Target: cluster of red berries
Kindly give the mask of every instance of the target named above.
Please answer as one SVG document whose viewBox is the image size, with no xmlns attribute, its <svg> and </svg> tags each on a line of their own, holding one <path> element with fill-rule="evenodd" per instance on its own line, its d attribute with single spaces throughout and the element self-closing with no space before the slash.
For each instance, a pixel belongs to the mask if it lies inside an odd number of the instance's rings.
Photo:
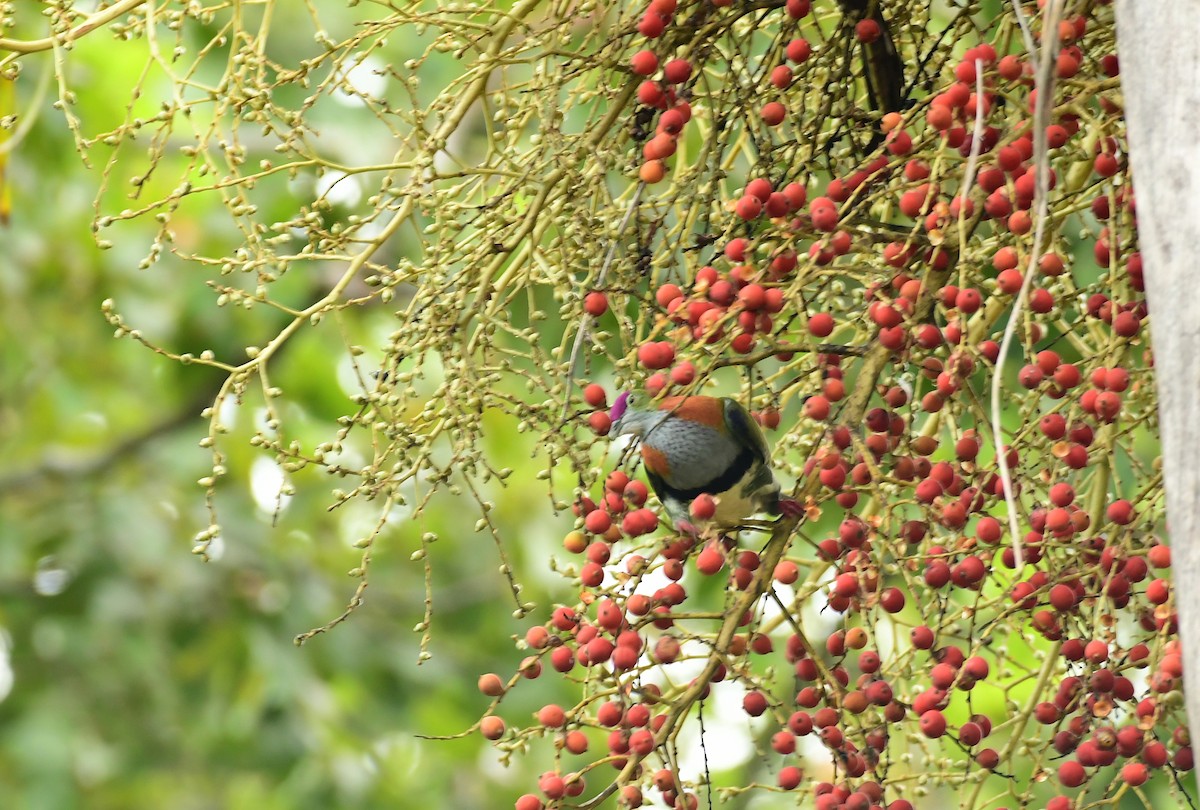
<svg viewBox="0 0 1200 810">
<path fill-rule="evenodd" d="M 641 105 L 658 111 L 655 134 L 642 146 L 643 159 L 638 172 L 640 181 L 654 185 L 665 178 L 667 170 L 666 161 L 675 154 L 678 141 L 691 118 L 691 105 L 679 95 L 677 88 L 686 85 L 692 77 L 693 69 L 690 61 L 683 58 L 668 59 L 661 66 L 661 78 L 651 78 L 660 73 L 660 58 L 651 48 L 636 52 L 630 59 L 629 68 L 633 74 L 647 78 L 637 87 L 637 100 Z M 651 40 L 659 39 L 673 22 L 678 0 L 652 0 L 637 28 L 639 33 Z"/>
<path fill-rule="evenodd" d="M 1162 772 L 1191 770 L 1194 761 L 1178 698 L 1183 676 L 1167 546 L 1161 543 L 1161 487 L 1138 443 L 1147 443 L 1151 395 L 1146 302 L 1118 98 L 1094 89 L 1119 72 L 1106 2 L 1059 25 L 1058 88 L 1048 129 L 1052 214 L 1046 242 L 1033 251 L 1035 180 L 1032 68 L 1008 36 L 976 44 L 942 68 L 942 81 L 909 112 L 883 115 L 876 151 L 833 158 L 825 175 L 765 161 L 747 173 L 740 190 L 712 207 L 728 212 L 715 254 L 696 259 L 684 282 L 629 277 L 645 316 L 633 357 L 649 394 L 692 392 L 728 364 L 752 370 L 760 424 L 789 429 L 782 455 L 811 495 L 809 524 L 779 561 L 745 541 L 662 535 L 644 484 L 613 471 L 575 502 L 579 525 L 566 538 L 582 597 L 527 633 L 520 676 L 587 671 L 591 692 L 571 710 L 549 704 L 525 733 L 553 735 L 560 749 L 609 761 L 621 774 L 615 793 L 622 806 L 638 807 L 656 797 L 678 809 L 699 806 L 694 786 L 668 764 L 679 690 L 732 680 L 742 686 L 744 713 L 767 725 L 779 789 L 808 789 L 821 810 L 912 810 L 902 782 L 888 783 L 898 738 L 916 740 L 966 787 L 979 782 L 1066 791 L 1089 783 L 1140 786 Z M 643 146 L 642 180 L 659 180 L 692 113 L 708 103 L 693 78 L 713 53 L 691 48 L 689 60 L 666 56 L 682 13 L 710 15 L 731 2 L 653 0 L 637 29 L 654 43 L 630 59 L 642 108 L 655 110 L 657 132 Z M 792 91 L 810 71 L 832 69 L 805 0 L 788 0 L 773 48 L 756 71 L 762 94 L 743 110 L 743 128 L 785 145 L 790 132 L 810 134 Z M 707 683 L 685 683 L 668 696 L 652 676 L 713 649 L 715 634 L 698 628 L 746 591 L 795 588 L 839 626 L 809 642 L 755 606 L 745 612 Z M 1011 472 L 1025 566 L 1017 569 L 986 399 L 998 372 L 1010 407 L 1001 450 Z M 553 805 L 596 771 L 547 773 L 518 809 Z M 1020 362 L 999 355 L 1006 314 L 1020 294 L 1027 311 L 1016 333 Z M 604 388 L 593 383 L 583 393 L 595 434 L 610 430 Z M 870 45 L 885 34 L 876 17 L 854 20 L 855 40 Z M 704 494 L 691 504 L 691 519 L 702 528 L 716 507 Z M 1035 701 L 1011 698 L 1014 670 L 1035 686 Z M 604 316 L 609 300 L 593 292 L 584 304 L 589 315 Z M 483 732 L 493 739 L 514 734 L 490 715 Z M 974 151 L 979 162 L 972 186 L 964 185 L 964 165 Z M 1046 794 L 1042 807 L 1065 810 L 1073 799 Z M 1028 761 L 1013 761 L 1016 737 L 1030 750 Z M 791 405 L 783 394 L 799 387 L 807 396 Z M 800 581 L 807 570 L 822 574 L 818 586 Z"/>
</svg>

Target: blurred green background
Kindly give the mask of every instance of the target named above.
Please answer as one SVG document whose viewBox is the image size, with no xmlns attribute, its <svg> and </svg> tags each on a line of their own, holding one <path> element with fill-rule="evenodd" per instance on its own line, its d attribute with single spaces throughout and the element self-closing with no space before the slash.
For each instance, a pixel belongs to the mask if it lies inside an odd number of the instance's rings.
<svg viewBox="0 0 1200 810">
<path fill-rule="evenodd" d="M 377 521 L 376 505 L 356 502 L 331 512 L 333 479 L 308 471 L 291 479 L 297 491 L 275 518 L 280 468 L 247 444 L 262 405 L 251 398 L 224 419 L 233 428 L 222 444 L 230 470 L 216 490 L 223 535 L 209 564 L 190 554 L 194 534 L 209 525 L 199 478 L 208 474 L 211 456 L 197 445 L 208 429 L 200 413 L 222 379 L 212 370 L 170 362 L 130 340 L 116 340 L 100 309 L 110 297 L 130 325 L 173 352 L 211 350 L 235 363 L 282 324 L 278 312 L 216 307 L 207 272 L 167 255 L 150 269 L 138 269 L 157 225 L 150 217 L 116 227 L 108 251 L 97 248 L 90 229 L 100 182 L 107 182 L 105 213 L 131 206 L 124 181 L 147 163 L 138 143 L 91 149 L 86 169 L 55 102 L 52 53 L 25 56 L 8 110 L 35 123 L 7 157 L 12 220 L 0 233 L 0 738 L 0 806 L 16 808 L 252 808 L 499 807 L 529 789 L 530 774 L 504 770 L 479 735 L 452 742 L 420 741 L 417 734 L 452 734 L 470 727 L 488 703 L 474 688 L 482 671 L 512 672 L 520 659 L 511 637 L 522 632 L 492 538 L 474 530 L 478 514 L 451 496 L 437 498 L 420 522 L 400 510 L 377 544 L 366 602 L 346 624 L 297 648 L 293 636 L 338 616 L 353 592 L 360 553 L 350 545 Z M 286 391 L 285 432 L 308 448 L 333 437 L 336 417 L 354 412 L 355 377 L 345 357 L 347 341 L 376 350 L 396 324 L 389 307 L 364 307 L 305 332 L 272 362 L 272 382 Z M 151 114 L 171 90 L 162 73 L 147 67 L 145 43 L 118 43 L 103 30 L 62 56 L 83 133 L 105 133 L 125 119 L 131 88 L 141 81 L 141 104 Z M 554 520 L 543 482 L 531 492 L 493 490 L 497 516 L 516 539 L 508 549 L 529 598 L 546 605 L 548 585 L 562 586 L 544 559 L 572 523 L 569 514 Z M 312 113 L 324 154 L 351 162 L 392 155 L 395 145 L 368 109 L 347 98 L 322 101 Z M 214 193 L 192 199 L 171 218 L 181 249 L 221 256 L 242 240 Z M 315 52 L 312 23 L 299 3 L 276 6 L 269 49 L 278 62 L 291 65 Z M 304 173 L 261 188 L 266 217 L 288 215 L 328 187 L 328 181 Z M 430 661 L 418 666 L 418 624 L 424 609 L 423 563 L 409 559 L 426 531 L 443 538 L 431 547 L 435 600 Z M 275 293 L 302 305 L 318 298 L 342 267 L 309 267 Z M 514 430 L 496 417 L 488 432 L 489 454 L 513 466 L 531 455 Z M 331 35 L 348 36 L 363 13 L 330 4 L 320 10 Z M 560 687 L 556 682 L 505 705 L 522 722 Z M 33 38 L 45 33 L 35 9 L 8 34 Z M 176 153 L 152 179 L 167 189 L 181 177 Z M 179 41 L 193 53 L 214 31 L 193 25 Z M 387 53 L 399 61 L 424 47 L 416 32 Z M 429 64 L 432 88 L 459 68 L 447 58 Z M 339 200 L 354 205 L 354 188 Z"/>
</svg>

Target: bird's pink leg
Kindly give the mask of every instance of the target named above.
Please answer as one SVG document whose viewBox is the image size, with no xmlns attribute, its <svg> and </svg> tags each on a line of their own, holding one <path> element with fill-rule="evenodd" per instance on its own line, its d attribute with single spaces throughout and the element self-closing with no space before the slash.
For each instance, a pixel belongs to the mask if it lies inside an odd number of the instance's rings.
<svg viewBox="0 0 1200 810">
<path fill-rule="evenodd" d="M 781 498 L 778 505 L 779 511 L 784 517 L 793 518 L 797 518 L 803 516 L 804 512 L 803 504 L 794 499 L 788 498 Z"/>
<path fill-rule="evenodd" d="M 688 535 L 697 540 L 700 538 L 700 532 L 695 525 L 685 519 L 680 519 L 675 522 L 675 528 L 682 533 Z"/>
</svg>

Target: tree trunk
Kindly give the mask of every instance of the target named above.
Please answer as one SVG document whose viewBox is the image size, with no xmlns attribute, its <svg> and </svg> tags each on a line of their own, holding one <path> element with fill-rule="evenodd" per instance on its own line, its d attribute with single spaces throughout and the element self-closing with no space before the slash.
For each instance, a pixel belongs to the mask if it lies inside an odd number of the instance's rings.
<svg viewBox="0 0 1200 810">
<path fill-rule="evenodd" d="M 1176 0 L 1167 3 L 1117 0 L 1117 26 L 1120 68 L 1137 205 L 1139 234 L 1154 351 L 1161 443 L 1177 607 L 1184 650 L 1187 712 L 1191 727 L 1200 729 L 1200 571 L 1200 545 L 1194 539 L 1200 526 L 1200 343 L 1200 273 L 1196 272 L 1200 237 L 1200 95 L 1200 1 Z"/>
</svg>

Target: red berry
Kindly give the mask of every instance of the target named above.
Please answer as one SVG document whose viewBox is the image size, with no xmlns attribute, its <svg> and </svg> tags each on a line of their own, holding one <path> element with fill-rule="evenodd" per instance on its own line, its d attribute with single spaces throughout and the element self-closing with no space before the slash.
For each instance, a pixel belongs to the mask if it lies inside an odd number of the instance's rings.
<svg viewBox="0 0 1200 810">
<path fill-rule="evenodd" d="M 603 411 L 596 411 L 589 415 L 589 425 L 594 432 L 598 435 L 607 435 L 611 428 L 611 419 L 608 413 Z"/>
<path fill-rule="evenodd" d="M 565 712 L 558 706 L 554 704 L 548 704 L 539 710 L 537 717 L 540 724 L 549 728 L 561 728 L 566 722 Z"/>
<path fill-rule="evenodd" d="M 589 293 L 585 296 L 584 309 L 586 313 L 594 317 L 602 316 L 609 308 L 607 296 L 602 292 L 594 291 Z"/>
<path fill-rule="evenodd" d="M 773 101 L 764 105 L 760 111 L 761 119 L 769 126 L 776 126 L 783 122 L 786 116 L 786 108 L 782 103 Z"/>
<path fill-rule="evenodd" d="M 934 635 L 931 629 L 926 626 L 922 625 L 914 628 L 911 632 L 911 639 L 914 647 L 921 649 L 929 649 L 933 646 L 934 640 Z"/>
<path fill-rule="evenodd" d="M 745 194 L 756 198 L 765 203 L 773 191 L 773 186 L 769 180 L 760 177 L 752 180 L 746 185 Z"/>
<path fill-rule="evenodd" d="M 809 318 L 808 323 L 808 329 L 813 336 L 823 338 L 828 336 L 833 332 L 835 324 L 833 317 L 826 313 L 816 313 Z"/>
<path fill-rule="evenodd" d="M 893 587 L 884 591 L 880 598 L 880 604 L 888 613 L 896 613 L 903 609 L 906 600 L 903 592 L 898 588 Z"/>
<path fill-rule="evenodd" d="M 1169 546 L 1159 545 L 1153 545 L 1147 553 L 1147 558 L 1150 564 L 1156 568 L 1167 568 L 1171 567 L 1171 551 Z"/>
<path fill-rule="evenodd" d="M 742 219 L 747 221 L 755 219 L 762 213 L 763 207 L 763 202 L 753 196 L 746 194 L 738 200 L 735 210 L 736 215 Z"/>
<path fill-rule="evenodd" d="M 499 739 L 504 735 L 506 728 L 504 721 L 500 718 L 493 715 L 489 715 L 482 718 L 480 722 L 480 732 L 487 740 L 495 740 Z"/>
<path fill-rule="evenodd" d="M 787 15 L 793 19 L 800 19 L 808 15 L 811 9 L 811 0 L 786 0 L 785 8 Z"/>
<path fill-rule="evenodd" d="M 792 584 L 797 581 L 799 574 L 799 568 L 795 563 L 789 560 L 784 560 L 777 564 L 772 577 L 777 581 L 784 584 Z"/>
<path fill-rule="evenodd" d="M 855 36 L 861 43 L 868 44 L 874 42 L 881 36 L 882 30 L 878 22 L 872 18 L 866 18 L 858 22 L 855 27 Z"/>
<path fill-rule="evenodd" d="M 1065 584 L 1059 583 L 1052 587 L 1049 596 L 1049 600 L 1052 606 L 1061 612 L 1069 610 L 1076 605 L 1076 594 L 1073 588 Z"/>
<path fill-rule="evenodd" d="M 1008 295 L 1014 295 L 1020 290 L 1024 278 L 1021 272 L 1015 269 L 1007 269 L 1000 272 L 996 277 L 997 289 L 1002 293 Z"/>
<path fill-rule="evenodd" d="M 996 518 L 989 516 L 982 517 L 976 526 L 976 535 L 980 542 L 991 544 L 996 544 L 999 540 L 1002 534 L 1002 528 L 1000 523 Z"/>
<path fill-rule="evenodd" d="M 978 290 L 967 288 L 965 289 L 960 289 L 955 299 L 955 307 L 960 311 L 966 314 L 970 314 L 976 312 L 982 304 L 982 298 Z"/>
<path fill-rule="evenodd" d="M 683 131 L 683 126 L 688 121 L 684 118 L 684 114 L 677 109 L 669 109 L 659 117 L 659 132 L 674 136 Z M 672 145 L 671 155 L 661 155 L 658 157 L 669 157 L 674 154 L 674 149 Z"/>
<path fill-rule="evenodd" d="M 651 76 L 658 68 L 658 57 L 651 51 L 645 49 L 634 54 L 630 60 L 630 65 L 631 69 L 635 74 L 643 76 Z"/>
<path fill-rule="evenodd" d="M 694 381 L 696 374 L 695 366 L 690 362 L 684 361 L 672 368 L 670 374 L 672 382 L 678 385 L 684 386 L 688 385 Z"/>
<path fill-rule="evenodd" d="M 713 496 L 707 493 L 701 493 L 694 498 L 690 507 L 690 512 L 693 517 L 699 520 L 709 520 L 715 515 L 715 502 Z"/>
<path fill-rule="evenodd" d="M 823 421 L 829 417 L 831 410 L 830 402 L 824 395 L 813 395 L 805 401 L 804 409 L 806 416 L 817 421 Z"/>
<path fill-rule="evenodd" d="M 643 163 L 639 168 L 638 176 L 641 181 L 647 184 L 654 184 L 659 182 L 665 177 L 666 171 L 666 167 L 662 160 L 656 159 L 651 159 Z"/>
<path fill-rule="evenodd" d="M 704 548 L 697 557 L 696 562 L 697 570 L 706 575 L 712 575 L 721 570 L 725 562 L 725 557 L 716 546 L 710 545 Z"/>
<path fill-rule="evenodd" d="M 741 262 L 745 260 L 746 252 L 749 245 L 746 239 L 740 238 L 736 238 L 729 241 L 725 246 L 723 251 L 726 258 L 734 262 Z"/>
<path fill-rule="evenodd" d="M 1139 786 L 1145 783 L 1150 775 L 1146 766 L 1139 762 L 1130 762 L 1123 767 L 1121 772 L 1122 778 L 1127 785 L 1134 786 Z"/>
<path fill-rule="evenodd" d="M 637 27 L 638 32 L 644 36 L 653 39 L 661 36 L 665 29 L 668 20 L 654 10 L 648 10 L 639 23 Z"/>
<path fill-rule="evenodd" d="M 814 204 L 810 204 L 810 217 L 814 227 L 820 231 L 827 232 L 831 232 L 837 229 L 839 220 L 837 209 L 830 203 L 820 206 L 816 206 L 814 200 Z"/>
<path fill-rule="evenodd" d="M 797 63 L 802 63 L 808 59 L 812 53 L 812 48 L 807 40 L 798 38 L 790 41 L 786 47 L 785 53 L 788 60 Z"/>
<path fill-rule="evenodd" d="M 639 755 L 644 756 L 650 753 L 655 748 L 655 741 L 653 732 L 648 729 L 639 729 L 631 734 L 628 742 L 630 751 Z"/>
<path fill-rule="evenodd" d="M 679 84 L 685 82 L 690 78 L 692 70 L 691 63 L 685 59 L 675 59 L 666 63 L 664 67 L 664 80 L 671 84 Z"/>
<path fill-rule="evenodd" d="M 1099 664 L 1108 660 L 1109 653 L 1107 643 L 1100 640 L 1092 640 L 1087 643 L 1085 647 L 1085 656 L 1087 660 L 1094 664 Z"/>
<path fill-rule="evenodd" d="M 504 692 L 504 686 L 503 682 L 499 676 L 493 673 L 487 673 L 480 676 L 478 680 L 478 688 L 481 693 L 488 696 L 495 697 L 502 695 Z"/>
<path fill-rule="evenodd" d="M 657 82 L 651 81 L 645 81 L 638 87 L 637 96 L 640 103 L 647 106 L 665 106 L 665 95 L 662 88 Z"/>
<path fill-rule="evenodd" d="M 1081 786 L 1086 779 L 1086 772 L 1083 766 L 1077 761 L 1066 761 L 1059 766 L 1058 773 L 1059 780 L 1064 786 L 1073 788 Z"/>
<path fill-rule="evenodd" d="M 747 692 L 743 699 L 743 709 L 748 715 L 756 717 L 761 715 L 767 710 L 767 697 L 761 692 L 755 690 Z"/>
<path fill-rule="evenodd" d="M 532 794 L 523 794 L 516 802 L 514 806 L 515 810 L 543 810 L 544 805 L 538 797 Z"/>
<path fill-rule="evenodd" d="M 583 732 L 576 730 L 567 734 L 564 740 L 564 747 L 571 753 L 576 755 L 585 753 L 588 749 L 589 745 L 588 738 Z"/>
<path fill-rule="evenodd" d="M 594 534 L 604 534 L 612 524 L 611 516 L 607 512 L 597 509 L 587 514 L 585 518 L 585 528 L 590 532 Z"/>
<path fill-rule="evenodd" d="M 1114 502 L 1107 507 L 1106 511 L 1106 515 L 1110 521 L 1119 525 L 1126 525 L 1132 522 L 1135 515 L 1132 504 L 1128 501 L 1123 499 Z"/>
<path fill-rule="evenodd" d="M 661 341 L 646 343 L 640 346 L 637 353 L 638 361 L 646 368 L 654 370 L 666 368 L 672 364 L 675 358 L 674 348 L 670 342 Z"/>
<path fill-rule="evenodd" d="M 602 408 L 606 406 L 606 393 L 604 387 L 598 384 L 593 383 L 586 386 L 583 391 L 583 397 L 585 402 L 590 406 L 594 408 Z"/>
<path fill-rule="evenodd" d="M 778 785 L 785 790 L 791 790 L 797 787 L 800 783 L 804 774 L 798 766 L 786 766 L 780 770 L 777 779 Z"/>
<path fill-rule="evenodd" d="M 945 733 L 947 724 L 945 717 L 940 710 L 930 709 L 921 715 L 919 719 L 919 723 L 921 730 L 927 737 L 934 738 L 940 737 Z"/>
</svg>

